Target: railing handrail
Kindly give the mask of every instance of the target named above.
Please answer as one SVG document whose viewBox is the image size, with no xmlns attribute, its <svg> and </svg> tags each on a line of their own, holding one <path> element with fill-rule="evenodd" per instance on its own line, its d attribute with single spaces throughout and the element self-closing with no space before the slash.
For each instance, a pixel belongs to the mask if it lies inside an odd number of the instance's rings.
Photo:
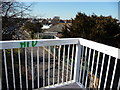
<svg viewBox="0 0 120 90">
<path fill-rule="evenodd" d="M 104 53 L 113 57 L 115 57 L 119 59 L 120 59 L 120 57 L 119 52 L 120 54 L 120 49 L 118 48 L 117 48 L 103 44 L 99 43 L 89 40 L 88 40 L 81 38 L 63 38 L 61 39 L 42 39 L 26 40 L 22 40 L 6 41 L 0 41 L 0 50 L 3 49 L 8 49 L 17 48 L 32 47 L 44 46 L 55 45 L 59 45 L 74 44 L 78 44 L 78 41 L 80 41 L 80 45 L 86 46 L 92 49 L 94 49 L 100 52 Z M 22 45 L 21 47 L 22 42 L 23 43 L 27 44 L 26 45 Z"/>
<path fill-rule="evenodd" d="M 80 44 L 87 47 L 98 51 L 106 54 L 116 58 L 120 59 L 120 49 L 118 48 L 117 48 L 103 44 L 99 43 L 89 40 L 83 39 L 84 38 L 79 38 Z"/>
<path fill-rule="evenodd" d="M 78 43 L 78 39 L 77 38 L 73 38 L 69 39 L 63 38 L 65 39 L 41 39 L 27 40 L 21 40 L 7 41 L 0 41 L 0 50 L 3 49 L 9 49 L 18 48 L 31 47 L 46 46 L 62 45 L 73 44 L 77 44 Z"/>
</svg>

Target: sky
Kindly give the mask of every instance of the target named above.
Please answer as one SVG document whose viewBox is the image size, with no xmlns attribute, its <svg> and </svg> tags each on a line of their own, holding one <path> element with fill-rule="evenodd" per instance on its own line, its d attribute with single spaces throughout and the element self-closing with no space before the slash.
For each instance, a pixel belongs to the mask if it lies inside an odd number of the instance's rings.
<svg viewBox="0 0 120 90">
<path fill-rule="evenodd" d="M 111 15 L 113 18 L 117 18 L 118 20 L 118 2 L 24 2 L 27 4 L 33 3 L 31 15 L 35 16 L 39 18 L 53 18 L 55 16 L 60 16 L 61 19 L 70 19 L 75 17 L 78 12 L 82 12 L 88 15 L 92 15 L 94 13 L 99 16 L 100 15 L 107 16 Z"/>
</svg>

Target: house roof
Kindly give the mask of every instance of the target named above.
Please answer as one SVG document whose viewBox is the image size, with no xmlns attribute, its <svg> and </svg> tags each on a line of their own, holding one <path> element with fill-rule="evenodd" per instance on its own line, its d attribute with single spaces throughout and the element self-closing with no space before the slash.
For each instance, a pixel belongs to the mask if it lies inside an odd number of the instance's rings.
<svg viewBox="0 0 120 90">
<path fill-rule="evenodd" d="M 65 25 L 65 23 L 61 23 L 56 25 L 50 27 L 50 28 L 45 31 L 49 32 L 62 32 L 62 29 Z M 67 25 L 68 25 L 68 24 L 67 23 Z"/>
</svg>

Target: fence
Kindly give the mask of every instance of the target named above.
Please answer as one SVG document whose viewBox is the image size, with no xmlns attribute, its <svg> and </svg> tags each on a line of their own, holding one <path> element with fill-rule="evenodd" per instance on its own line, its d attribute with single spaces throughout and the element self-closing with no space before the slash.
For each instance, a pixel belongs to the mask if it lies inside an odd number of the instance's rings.
<svg viewBox="0 0 120 90">
<path fill-rule="evenodd" d="M 24 88 L 30 89 L 34 88 L 34 89 L 43 87 L 48 88 L 52 88 L 63 85 L 68 84 L 72 82 L 78 82 L 81 86 L 83 88 L 112 88 L 119 89 L 120 87 L 120 70 L 119 72 L 120 66 L 119 68 L 120 60 L 120 49 L 101 44 L 91 41 L 80 38 L 69 38 L 65 39 L 58 39 L 30 40 L 8 41 L 0 41 L 0 48 L 2 52 L 2 88 L 6 89 L 17 89 L 26 89 Z"/>
</svg>

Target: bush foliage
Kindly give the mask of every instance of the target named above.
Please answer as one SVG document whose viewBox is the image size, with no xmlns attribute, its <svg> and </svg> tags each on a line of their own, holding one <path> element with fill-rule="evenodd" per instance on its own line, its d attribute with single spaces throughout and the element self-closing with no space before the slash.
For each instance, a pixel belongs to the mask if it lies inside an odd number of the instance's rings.
<svg viewBox="0 0 120 90">
<path fill-rule="evenodd" d="M 107 17 L 100 15 L 102 16 L 98 16 L 94 14 L 89 16 L 88 16 L 84 13 L 79 12 L 73 20 L 72 18 L 72 22 L 71 25 L 68 26 L 68 25 L 65 26 L 62 31 L 62 34 L 64 38 L 74 38 L 79 37 L 95 41 L 101 43 L 116 47 L 120 48 L 120 24 L 117 19 L 115 19 L 110 16 L 105 16 Z"/>
</svg>

